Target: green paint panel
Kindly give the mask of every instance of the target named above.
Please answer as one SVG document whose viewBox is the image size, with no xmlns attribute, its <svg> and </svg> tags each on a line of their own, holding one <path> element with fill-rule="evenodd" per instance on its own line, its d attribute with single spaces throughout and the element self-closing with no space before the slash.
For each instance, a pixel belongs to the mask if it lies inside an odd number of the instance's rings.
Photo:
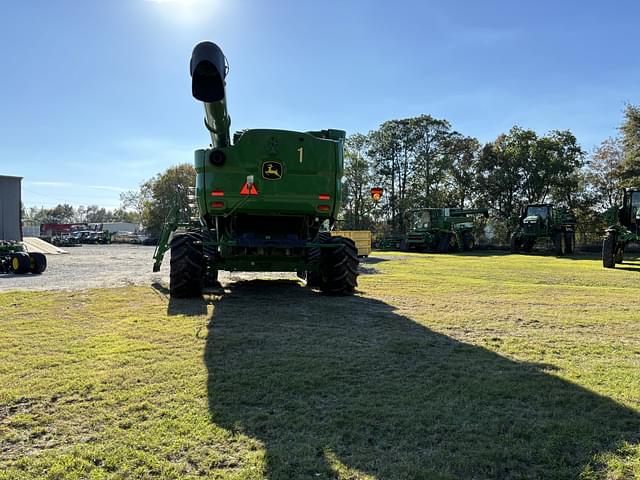
<svg viewBox="0 0 640 480">
<path fill-rule="evenodd" d="M 197 172 L 196 185 L 200 211 L 214 216 L 231 212 L 261 215 L 313 215 L 326 218 L 335 217 L 339 207 L 341 187 L 340 181 L 343 166 L 342 137 L 338 140 L 317 137 L 309 133 L 289 131 L 256 129 L 243 132 L 235 145 L 216 150 L 224 154 L 225 160 L 222 165 L 214 165 L 210 160 L 213 149 L 195 151 L 195 164 Z M 249 175 L 253 177 L 257 195 L 240 195 Z M 223 202 L 223 207 L 213 207 L 212 202 Z"/>
</svg>

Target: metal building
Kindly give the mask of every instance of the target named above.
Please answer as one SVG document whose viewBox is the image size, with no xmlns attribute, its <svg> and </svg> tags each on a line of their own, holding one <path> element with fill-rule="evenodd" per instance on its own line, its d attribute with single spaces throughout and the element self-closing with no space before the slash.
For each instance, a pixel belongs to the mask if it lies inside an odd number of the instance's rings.
<svg viewBox="0 0 640 480">
<path fill-rule="evenodd" d="M 0 176 L 0 240 L 14 240 L 18 241 L 22 240 L 21 229 L 21 183 L 22 177 L 4 176 Z"/>
</svg>

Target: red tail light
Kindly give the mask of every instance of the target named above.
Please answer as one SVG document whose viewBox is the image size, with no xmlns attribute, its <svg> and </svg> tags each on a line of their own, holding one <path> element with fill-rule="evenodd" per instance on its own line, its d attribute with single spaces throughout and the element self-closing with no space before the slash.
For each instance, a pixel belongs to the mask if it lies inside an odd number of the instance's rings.
<svg viewBox="0 0 640 480">
<path fill-rule="evenodd" d="M 221 197 L 224 196 L 224 191 L 216 190 L 215 190 L 211 192 L 211 196 L 217 197 Z"/>
<path fill-rule="evenodd" d="M 331 198 L 329 194 L 320 194 L 318 197 L 319 200 L 330 200 L 330 198 Z"/>
<path fill-rule="evenodd" d="M 214 208 L 223 208 L 224 206 L 224 202 L 220 201 L 215 201 L 211 203 L 211 207 Z"/>
<path fill-rule="evenodd" d="M 318 210 L 325 212 L 329 211 L 330 209 L 331 208 L 327 205 L 318 205 Z"/>
</svg>

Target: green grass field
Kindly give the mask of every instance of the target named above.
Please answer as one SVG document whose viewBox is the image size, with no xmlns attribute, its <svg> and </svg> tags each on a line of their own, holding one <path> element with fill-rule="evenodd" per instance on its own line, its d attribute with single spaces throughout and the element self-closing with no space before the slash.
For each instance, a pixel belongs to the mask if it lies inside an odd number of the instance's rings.
<svg viewBox="0 0 640 480">
<path fill-rule="evenodd" d="M 329 298 L 309 291 L 292 281 L 247 281 L 230 285 L 225 292 L 190 301 L 169 301 L 164 289 L 157 287 L 45 293 L 7 293 L 0 296 L 0 479 L 47 478 L 55 479 L 152 478 L 286 479 L 309 478 L 370 479 L 640 479 L 640 311 L 635 302 L 640 296 L 640 264 L 631 262 L 622 269 L 603 270 L 598 259 L 561 259 L 544 256 L 384 254 L 384 258 L 371 258 L 360 278 L 360 295 L 350 298 Z"/>
</svg>

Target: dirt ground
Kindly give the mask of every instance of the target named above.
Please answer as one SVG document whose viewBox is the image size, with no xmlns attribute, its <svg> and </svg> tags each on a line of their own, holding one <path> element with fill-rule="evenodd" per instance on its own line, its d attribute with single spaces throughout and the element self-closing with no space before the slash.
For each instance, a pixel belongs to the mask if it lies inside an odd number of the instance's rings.
<svg viewBox="0 0 640 480">
<path fill-rule="evenodd" d="M 41 275 L 17 275 L 9 274 L 0 276 L 0 291 L 23 290 L 78 290 L 135 285 L 149 285 L 156 283 L 169 284 L 169 264 L 170 256 L 167 252 L 160 272 L 152 273 L 154 246 L 114 244 L 111 245 L 85 245 L 81 247 L 67 248 L 68 254 L 47 256 L 47 270 Z M 296 279 L 295 274 L 283 273 L 234 273 L 220 272 L 219 279 L 222 285 L 240 280 L 248 280 L 257 278 Z"/>
</svg>

